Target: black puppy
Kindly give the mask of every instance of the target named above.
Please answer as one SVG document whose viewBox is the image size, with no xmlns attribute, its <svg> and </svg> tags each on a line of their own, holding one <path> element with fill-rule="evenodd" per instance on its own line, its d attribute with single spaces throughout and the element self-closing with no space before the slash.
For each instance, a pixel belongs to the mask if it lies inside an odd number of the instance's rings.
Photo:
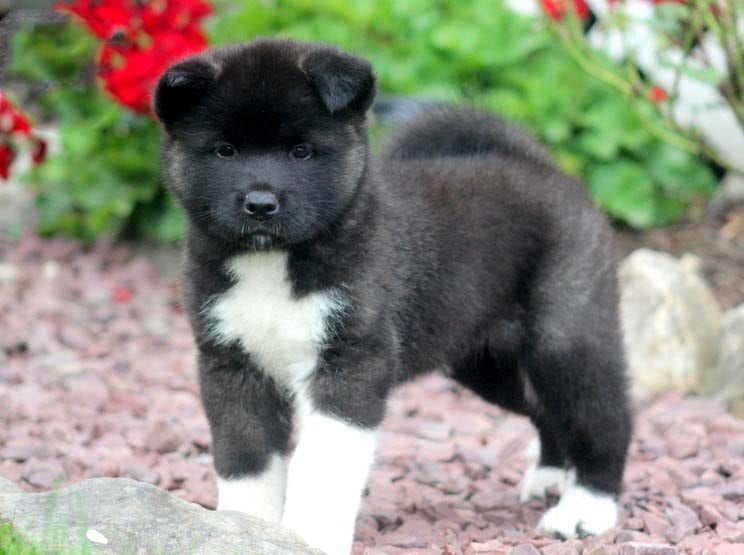
<svg viewBox="0 0 744 555">
<path fill-rule="evenodd" d="M 483 112 L 450 108 L 433 109 L 402 129 L 379 158 L 369 154 L 365 114 L 376 92 L 371 64 L 329 46 L 281 40 L 259 40 L 189 58 L 169 69 L 159 81 L 153 106 L 165 129 L 164 161 L 170 186 L 188 213 L 187 266 L 188 303 L 198 348 L 201 390 L 213 437 L 214 460 L 219 479 L 219 509 L 239 510 L 287 525 L 313 545 L 335 555 L 349 552 L 358 506 L 375 450 L 375 435 L 394 385 L 438 367 L 488 400 L 530 417 L 540 432 L 540 462 L 526 475 L 522 497 L 543 496 L 550 485 L 562 489 L 562 500 L 545 514 L 539 527 L 564 535 L 600 533 L 617 523 L 617 504 L 630 430 L 610 231 L 579 183 L 558 171 L 542 148 L 513 127 Z"/>
</svg>

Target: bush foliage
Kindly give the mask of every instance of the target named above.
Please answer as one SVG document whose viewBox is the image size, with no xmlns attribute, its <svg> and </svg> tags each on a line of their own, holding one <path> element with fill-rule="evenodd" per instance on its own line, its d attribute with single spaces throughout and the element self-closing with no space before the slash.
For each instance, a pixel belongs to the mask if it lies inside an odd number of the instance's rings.
<svg viewBox="0 0 744 555">
<path fill-rule="evenodd" d="M 543 19 L 513 14 L 498 0 L 407 0 L 276 0 L 269 2 L 214 0 L 214 15 L 205 22 L 211 44 L 222 44 L 268 35 L 330 42 L 371 59 L 377 71 L 381 93 L 477 104 L 525 125 L 546 142 L 561 166 L 568 172 L 582 177 L 599 205 L 615 219 L 640 228 L 670 224 L 685 215 L 691 201 L 712 191 L 714 179 L 708 168 L 694 156 L 660 141 L 646 127 L 661 117 L 646 104 L 628 102 L 617 91 L 584 73 L 559 45 Z M 94 45 L 86 31 L 74 23 L 60 28 L 27 29 L 16 34 L 12 43 L 12 71 L 28 80 L 54 83 L 42 97 L 42 110 L 59 122 L 63 149 L 30 176 L 39 191 L 42 232 L 51 233 L 60 231 L 89 239 L 108 232 L 130 231 L 162 241 L 174 240 L 180 233 L 180 220 L 163 188 L 160 172 L 157 124 L 145 116 L 134 115 L 105 96 L 91 79 Z"/>
</svg>

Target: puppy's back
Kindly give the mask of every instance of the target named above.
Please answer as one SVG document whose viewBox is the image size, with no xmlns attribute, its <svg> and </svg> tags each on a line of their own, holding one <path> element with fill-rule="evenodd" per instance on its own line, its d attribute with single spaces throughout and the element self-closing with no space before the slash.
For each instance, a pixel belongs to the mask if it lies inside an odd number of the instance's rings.
<svg viewBox="0 0 744 555">
<path fill-rule="evenodd" d="M 409 121 L 400 126 L 387 141 L 382 154 L 383 159 L 404 160 L 417 160 L 437 158 L 488 155 L 495 154 L 552 166 L 552 161 L 547 151 L 519 127 L 493 115 L 485 111 L 469 108 L 442 105 L 426 109 Z"/>
</svg>

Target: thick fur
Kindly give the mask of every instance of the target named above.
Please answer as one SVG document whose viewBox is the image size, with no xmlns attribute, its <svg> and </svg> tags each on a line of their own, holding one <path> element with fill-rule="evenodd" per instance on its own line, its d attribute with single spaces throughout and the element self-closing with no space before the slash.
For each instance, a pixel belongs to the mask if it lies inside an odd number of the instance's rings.
<svg viewBox="0 0 744 555">
<path fill-rule="evenodd" d="M 560 533 L 572 533 L 590 520 L 572 512 L 595 492 L 602 508 L 619 492 L 630 431 L 610 229 L 577 181 L 558 171 L 543 148 L 521 131 L 493 116 L 476 110 L 437 107 L 422 114 L 392 137 L 380 158 L 372 158 L 368 150 L 365 114 L 374 97 L 374 78 L 368 62 L 326 46 L 265 39 L 197 56 L 174 67 L 161 79 L 153 104 L 165 128 L 165 163 L 170 185 L 190 217 L 186 244 L 188 301 L 199 352 L 202 396 L 212 430 L 215 465 L 220 477 L 239 479 L 262 474 L 274 456 L 290 457 L 290 435 L 316 414 L 341 422 L 360 444 L 369 445 L 366 434 L 380 425 L 389 393 L 399 383 L 438 368 L 490 401 L 532 418 L 542 440 L 539 466 L 571 468 L 575 475 L 570 507 L 551 518 L 561 525 Z M 282 212 L 270 222 L 253 222 L 241 209 L 244 195 L 255 189 L 275 192 Z M 298 161 L 288 154 L 296 143 L 312 145 L 313 158 Z M 238 150 L 234 159 L 219 158 L 214 148 L 228 142 Z M 343 551 L 350 541 L 327 544 L 313 536 L 315 546 Z M 271 275 L 260 258 L 283 261 Z M 281 329 L 283 321 L 305 330 L 296 333 Z M 300 435 L 298 452 L 312 453 Z M 587 525 L 591 533 L 615 523 Z M 235 321 L 249 327 L 241 336 Z M 277 287 L 256 295 L 268 283 Z M 270 305 L 274 294 L 283 304 Z"/>
</svg>

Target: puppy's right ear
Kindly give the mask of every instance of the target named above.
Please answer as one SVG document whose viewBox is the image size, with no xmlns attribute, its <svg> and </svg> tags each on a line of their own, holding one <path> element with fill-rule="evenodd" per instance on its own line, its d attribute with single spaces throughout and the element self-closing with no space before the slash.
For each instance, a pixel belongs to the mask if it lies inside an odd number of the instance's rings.
<svg viewBox="0 0 744 555">
<path fill-rule="evenodd" d="M 214 87 L 216 76 L 216 68 L 204 60 L 192 59 L 172 66 L 161 77 L 155 89 L 152 102 L 155 115 L 168 129 L 190 114 L 204 99 Z"/>
<path fill-rule="evenodd" d="M 375 87 L 376 79 L 371 65 L 367 60 L 344 52 L 330 46 L 321 46 L 307 55 L 302 62 L 302 67 L 310 79 L 317 93 L 328 110 L 332 114 L 350 112 L 365 113 L 372 102 L 375 95 Z"/>
</svg>

